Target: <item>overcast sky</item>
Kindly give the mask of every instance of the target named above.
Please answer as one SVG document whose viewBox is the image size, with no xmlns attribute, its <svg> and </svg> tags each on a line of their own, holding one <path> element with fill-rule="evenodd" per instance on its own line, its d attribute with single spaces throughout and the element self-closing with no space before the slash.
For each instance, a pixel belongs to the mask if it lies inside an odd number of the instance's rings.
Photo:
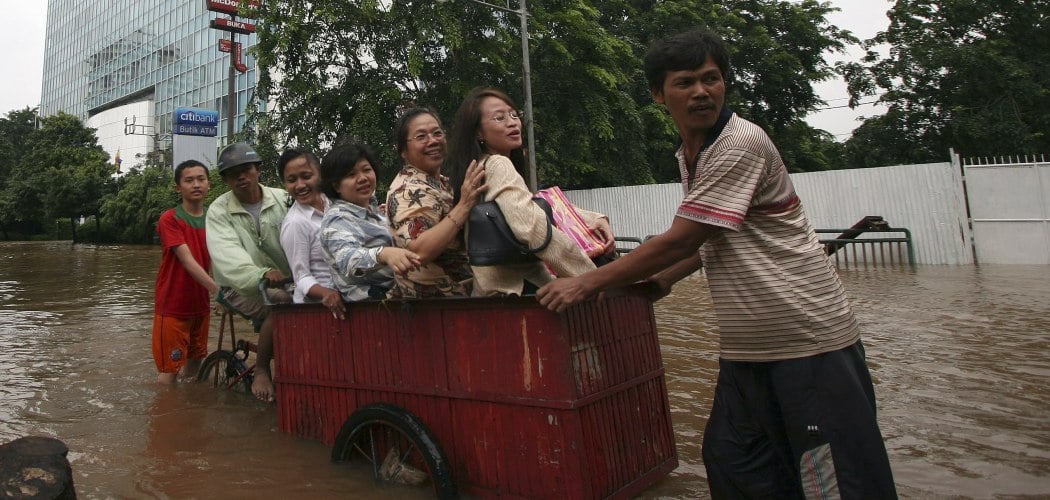
<svg viewBox="0 0 1050 500">
<path fill-rule="evenodd" d="M 0 47 L 4 47 L 0 56 L 0 67 L 4 68 L 4 74 L 0 79 L 0 114 L 5 114 L 9 111 L 37 106 L 40 98 L 47 4 L 47 0 L 31 0 L 27 1 L 3 1 L 3 14 L 0 18 Z"/>
<path fill-rule="evenodd" d="M 0 67 L 4 68 L 6 73 L 0 80 L 0 116 L 10 111 L 38 105 L 40 98 L 46 15 L 46 0 L 4 1 L 4 15 L 0 17 L 0 45 L 3 49 L 0 59 Z M 828 104 L 829 109 L 811 115 L 807 120 L 812 126 L 826 130 L 842 141 L 858 124 L 857 117 L 878 115 L 883 111 L 871 105 L 864 105 L 855 110 L 836 107 L 845 105 L 847 96 L 845 84 L 839 80 L 818 85 L 817 92 Z M 869 38 L 887 26 L 888 22 L 885 13 L 891 5 L 891 0 L 831 0 L 841 11 L 828 17 L 832 23 L 849 30 L 862 39 Z M 858 57 L 861 51 L 857 50 L 851 56 Z"/>
</svg>

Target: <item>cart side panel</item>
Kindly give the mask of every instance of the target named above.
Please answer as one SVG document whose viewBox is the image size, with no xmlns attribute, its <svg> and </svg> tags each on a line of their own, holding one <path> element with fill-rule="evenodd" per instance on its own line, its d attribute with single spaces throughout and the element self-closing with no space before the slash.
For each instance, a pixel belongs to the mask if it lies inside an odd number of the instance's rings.
<svg viewBox="0 0 1050 500">
<path fill-rule="evenodd" d="M 395 404 L 416 415 L 440 442 L 462 491 L 479 497 L 532 498 L 626 498 L 639 492 L 678 466 L 651 301 L 639 294 L 610 294 L 605 301 L 585 303 L 559 315 L 543 309 L 531 298 L 428 300 L 349 305 L 348 321 L 296 319 L 297 314 L 332 317 L 321 307 L 292 306 L 274 308 L 280 329 L 277 333 L 278 396 L 282 431 L 331 443 L 345 419 L 360 406 L 378 402 Z M 313 363 L 330 366 L 309 368 Z"/>
<path fill-rule="evenodd" d="M 465 492 L 477 497 L 534 498 L 584 498 L 580 478 L 579 461 L 572 458 L 577 451 L 566 436 L 578 431 L 574 411 L 509 405 L 504 403 L 457 400 L 452 403 L 452 416 L 456 423 L 456 433 L 452 436 L 459 453 L 452 462 L 456 476 Z"/>
<path fill-rule="evenodd" d="M 410 302 L 390 303 L 350 304 L 347 321 L 342 323 L 343 331 L 350 337 L 353 347 L 354 385 L 366 387 L 387 388 L 401 387 L 429 392 L 444 392 L 447 388 L 443 338 L 441 336 L 441 313 L 433 308 L 416 307 Z"/>
<path fill-rule="evenodd" d="M 346 390 L 342 388 L 292 383 L 283 383 L 279 387 L 283 394 L 278 394 L 278 425 L 281 431 L 297 436 L 321 441 L 327 445 L 332 445 L 337 434 L 351 413 L 359 406 L 356 392 Z"/>
<path fill-rule="evenodd" d="M 552 357 L 551 353 L 564 353 L 568 351 L 568 338 L 561 334 L 563 327 L 557 315 L 536 307 L 534 300 L 512 299 L 487 299 L 475 301 L 460 301 L 446 310 L 443 335 L 447 346 L 449 390 L 468 398 L 507 400 L 547 400 L 568 401 L 577 397 L 573 380 L 573 368 L 564 355 Z"/>
<path fill-rule="evenodd" d="M 335 320 L 327 310 L 319 306 L 281 307 L 275 315 L 275 382 L 278 388 L 279 426 L 283 431 L 331 444 L 343 423 L 362 403 L 381 401 L 360 398 L 351 388 L 386 389 L 411 393 L 442 394 L 448 391 L 440 313 L 432 309 L 403 307 L 397 304 L 365 303 L 349 305 L 347 320 Z"/>
<path fill-rule="evenodd" d="M 342 325 L 321 307 L 287 308 L 275 316 L 274 356 L 276 360 L 274 368 L 274 379 L 277 386 L 278 425 L 281 430 L 299 436 L 330 442 L 345 418 L 345 413 L 357 406 L 353 393 L 333 391 L 331 384 L 347 384 L 351 381 L 352 367 L 346 360 L 353 359 L 351 346 L 346 340 Z"/>
<path fill-rule="evenodd" d="M 566 323 L 565 330 L 571 338 L 572 361 L 574 368 L 575 382 L 581 398 L 594 395 L 645 376 L 663 367 L 651 304 L 642 296 L 621 294 L 602 301 L 593 301 L 570 308 L 564 315 Z"/>
<path fill-rule="evenodd" d="M 664 378 L 660 375 L 637 385 L 610 392 L 577 410 L 527 407 L 502 403 L 459 400 L 452 403 L 452 418 L 455 423 L 454 433 L 442 442 L 455 444 L 458 453 L 451 459 L 456 477 L 465 492 L 478 497 L 565 498 L 631 498 L 677 467 L 678 463 L 669 411 L 663 392 Z"/>
<path fill-rule="evenodd" d="M 587 497 L 598 498 L 614 497 L 629 498 L 675 468 L 678 464 L 669 412 L 663 393 L 664 377 L 660 376 L 601 399 L 581 410 L 583 432 L 581 447 L 593 452 L 580 456 L 591 475 L 590 486 L 595 489 Z"/>
</svg>

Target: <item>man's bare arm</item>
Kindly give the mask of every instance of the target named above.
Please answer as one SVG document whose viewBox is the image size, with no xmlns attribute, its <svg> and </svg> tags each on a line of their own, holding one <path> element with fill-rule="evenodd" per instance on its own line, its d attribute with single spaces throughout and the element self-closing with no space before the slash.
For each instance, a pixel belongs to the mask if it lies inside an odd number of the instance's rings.
<svg viewBox="0 0 1050 500">
<path fill-rule="evenodd" d="M 648 281 L 655 283 L 658 287 L 661 293 L 654 300 L 661 298 L 669 294 L 673 285 L 679 281 L 699 270 L 702 266 L 702 262 L 698 250 L 691 257 L 687 258 L 648 278 Z"/>
<path fill-rule="evenodd" d="M 607 265 L 577 277 L 558 279 L 540 289 L 537 295 L 540 303 L 552 310 L 560 312 L 570 306 L 588 299 L 607 289 L 622 287 L 650 277 L 673 267 L 681 266 L 688 269 L 698 258 L 698 248 L 709 238 L 722 229 L 679 217 L 675 217 L 670 229 L 663 233 L 650 239 L 623 257 Z M 683 260 L 690 264 L 682 264 Z"/>
</svg>

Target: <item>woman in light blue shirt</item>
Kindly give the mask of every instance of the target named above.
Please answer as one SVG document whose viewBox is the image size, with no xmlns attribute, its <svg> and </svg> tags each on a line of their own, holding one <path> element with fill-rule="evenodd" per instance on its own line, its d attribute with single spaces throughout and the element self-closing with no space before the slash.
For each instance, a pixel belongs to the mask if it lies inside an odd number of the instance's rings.
<svg viewBox="0 0 1050 500">
<path fill-rule="evenodd" d="M 394 281 L 394 273 L 404 273 L 420 266 L 419 256 L 413 252 L 394 246 L 387 225 L 386 217 L 380 213 L 375 195 L 377 179 L 375 166 L 377 162 L 373 153 L 364 145 L 353 143 L 337 145 L 324 158 L 321 165 L 321 182 L 323 191 L 331 198 L 332 204 L 321 222 L 320 239 L 324 260 L 330 265 L 333 281 L 345 301 L 355 301 L 399 297 Z"/>
</svg>

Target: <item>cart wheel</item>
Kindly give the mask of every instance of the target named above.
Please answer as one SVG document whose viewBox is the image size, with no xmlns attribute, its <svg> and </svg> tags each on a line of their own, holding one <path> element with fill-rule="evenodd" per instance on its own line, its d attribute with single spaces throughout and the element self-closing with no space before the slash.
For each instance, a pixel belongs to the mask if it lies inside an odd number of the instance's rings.
<svg viewBox="0 0 1050 500">
<path fill-rule="evenodd" d="M 211 383 L 214 387 L 225 388 L 240 392 L 251 393 L 253 377 L 244 361 L 236 357 L 233 353 L 223 350 L 219 350 L 208 355 L 202 363 L 197 380 L 201 382 Z"/>
<path fill-rule="evenodd" d="M 371 464 L 374 477 L 381 482 L 422 487 L 430 484 L 439 499 L 459 498 L 448 461 L 437 442 L 428 429 L 413 415 L 404 409 L 393 405 L 379 403 L 363 407 L 353 413 L 344 424 L 336 438 L 332 453 L 332 460 L 338 462 L 364 459 Z"/>
</svg>

